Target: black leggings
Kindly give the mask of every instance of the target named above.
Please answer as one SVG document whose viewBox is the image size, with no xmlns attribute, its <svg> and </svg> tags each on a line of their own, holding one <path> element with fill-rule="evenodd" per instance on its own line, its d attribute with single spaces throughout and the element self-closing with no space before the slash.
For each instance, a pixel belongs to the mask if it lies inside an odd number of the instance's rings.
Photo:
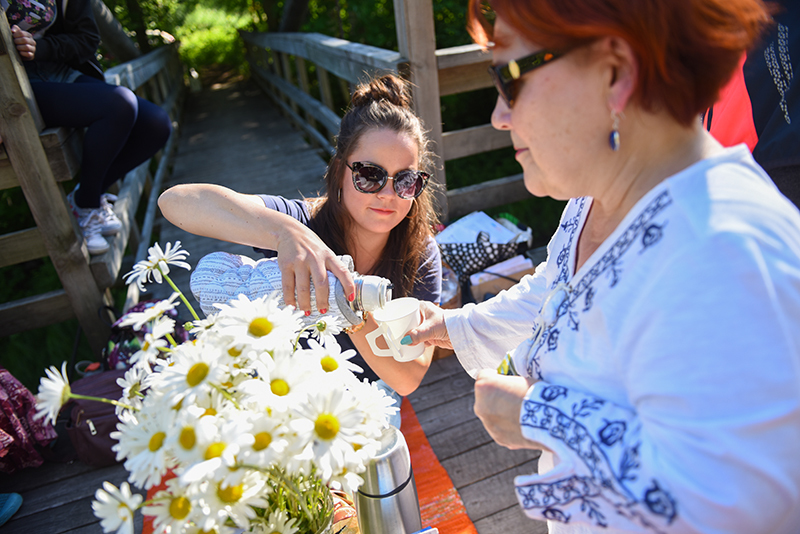
<svg viewBox="0 0 800 534">
<path fill-rule="evenodd" d="M 100 80 L 82 74 L 74 83 L 31 82 L 33 92 L 45 123 L 49 127 L 60 127 L 86 128 L 84 139 L 80 188 L 76 194 L 76 204 L 82 208 L 97 208 L 100 204 L 100 196 L 114 183 L 125 176 L 128 172 L 153 156 L 166 142 L 172 130 L 171 122 L 168 115 L 161 107 L 138 97 L 127 88 L 107 84 Z"/>
</svg>

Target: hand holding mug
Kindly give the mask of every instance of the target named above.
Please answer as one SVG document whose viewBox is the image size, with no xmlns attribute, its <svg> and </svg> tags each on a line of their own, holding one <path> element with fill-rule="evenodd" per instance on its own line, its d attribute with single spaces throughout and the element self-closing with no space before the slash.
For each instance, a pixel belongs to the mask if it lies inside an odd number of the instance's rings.
<svg viewBox="0 0 800 534">
<path fill-rule="evenodd" d="M 413 360 L 419 357 L 424 353 L 425 345 L 407 346 L 402 345 L 400 341 L 408 331 L 418 326 L 421 322 L 420 301 L 410 296 L 389 301 L 384 307 L 373 312 L 372 317 L 378 325 L 378 328 L 367 334 L 366 339 L 375 356 L 394 357 L 396 361 L 405 362 Z M 376 343 L 378 337 L 383 337 L 389 349 L 379 348 Z"/>
</svg>

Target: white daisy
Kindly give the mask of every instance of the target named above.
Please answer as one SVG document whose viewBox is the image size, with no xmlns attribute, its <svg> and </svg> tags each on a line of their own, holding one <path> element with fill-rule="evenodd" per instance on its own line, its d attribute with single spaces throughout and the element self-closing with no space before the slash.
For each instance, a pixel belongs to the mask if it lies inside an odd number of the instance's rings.
<svg viewBox="0 0 800 534">
<path fill-rule="evenodd" d="M 379 431 L 389 425 L 390 418 L 400 410 L 397 400 L 387 394 L 385 390 L 378 386 L 377 382 L 369 382 L 366 378 L 364 380 L 355 384 L 351 383 L 347 386 L 351 393 L 358 401 L 359 408 L 365 412 L 369 421 L 368 425 Z"/>
<path fill-rule="evenodd" d="M 204 517 L 198 519 L 198 525 L 207 530 L 223 525 L 229 517 L 238 527 L 248 529 L 249 520 L 256 518 L 256 512 L 252 507 L 267 508 L 268 502 L 262 498 L 266 486 L 264 478 L 253 473 L 240 484 L 227 486 L 213 482 L 200 484 L 199 500 L 203 509 Z"/>
<path fill-rule="evenodd" d="M 338 344 L 335 338 L 343 329 L 343 322 L 341 318 L 332 314 L 326 314 L 320 318 L 318 322 L 312 325 L 304 331 L 309 334 L 312 338 L 320 340 L 324 345 L 333 344 Z"/>
<path fill-rule="evenodd" d="M 54 365 L 45 370 L 47 377 L 41 377 L 39 391 L 37 397 L 37 412 L 35 416 L 37 420 L 45 416 L 45 424 L 50 423 L 55 424 L 56 419 L 63 405 L 69 400 L 71 393 L 66 368 L 66 360 L 62 365 L 61 372 Z"/>
<path fill-rule="evenodd" d="M 96 500 L 92 502 L 92 508 L 95 516 L 101 519 L 101 526 L 106 533 L 115 531 L 119 534 L 133 534 L 134 530 L 133 516 L 134 512 L 140 506 L 143 496 L 132 493 L 127 482 L 123 482 L 118 490 L 113 484 L 106 481 L 102 484 L 104 489 L 98 489 L 95 495 Z"/>
<path fill-rule="evenodd" d="M 129 481 L 138 487 L 148 489 L 158 484 L 165 473 L 172 464 L 169 460 L 170 456 L 165 443 L 171 430 L 174 416 L 171 410 L 164 410 L 153 406 L 148 395 L 143 409 L 134 416 L 126 412 L 120 415 L 120 422 L 117 426 L 117 431 L 111 432 L 110 437 L 119 441 L 111 449 L 116 452 L 117 460 L 125 459 L 125 468 L 130 472 Z"/>
<path fill-rule="evenodd" d="M 183 343 L 172 354 L 172 361 L 170 365 L 162 365 L 157 368 L 160 379 L 159 388 L 170 396 L 176 403 L 182 399 L 185 403 L 193 403 L 197 397 L 209 393 L 213 388 L 228 379 L 225 366 L 218 365 L 218 360 L 221 356 L 220 348 L 206 344 Z"/>
<path fill-rule="evenodd" d="M 241 464 L 252 465 L 267 468 L 274 462 L 278 461 L 288 446 L 286 435 L 288 429 L 284 425 L 285 420 L 281 417 L 272 417 L 266 413 L 250 413 L 249 417 L 251 424 L 250 432 L 253 437 L 252 444 L 242 448 L 238 457 Z"/>
<path fill-rule="evenodd" d="M 275 294 L 250 301 L 243 293 L 235 300 L 231 300 L 230 305 L 222 304 L 215 305 L 220 308 L 217 320 L 220 334 L 235 338 L 241 343 L 247 344 L 257 351 L 271 351 L 282 345 L 291 345 L 297 332 L 300 328 L 300 320 L 301 314 L 290 307 L 280 308 Z"/>
<path fill-rule="evenodd" d="M 130 364 L 149 368 L 149 364 L 154 363 L 161 352 L 169 346 L 166 336 L 173 332 L 175 321 L 168 317 L 162 315 L 156 319 L 152 326 L 152 331 L 145 334 L 144 339 L 141 344 L 141 349 L 132 355 L 130 360 Z"/>
<path fill-rule="evenodd" d="M 236 457 L 242 447 L 251 445 L 254 438 L 249 432 L 249 423 L 244 417 L 233 412 L 227 412 L 225 416 L 201 417 L 195 425 L 196 451 L 196 460 L 192 465 L 187 465 L 185 470 L 180 476 L 181 482 L 185 484 L 196 483 L 203 480 L 209 480 L 222 481 L 229 473 L 231 468 L 236 465 Z"/>
<path fill-rule="evenodd" d="M 141 408 L 143 404 L 144 393 L 147 389 L 146 381 L 150 373 L 148 368 L 141 366 L 134 366 L 127 370 L 123 377 L 118 378 L 116 382 L 122 389 L 122 395 L 120 400 L 125 404 L 130 406 L 137 410 Z M 117 415 L 127 409 L 120 406 L 116 406 Z"/>
<path fill-rule="evenodd" d="M 317 380 L 310 379 L 315 371 L 320 375 L 318 364 L 307 359 L 301 358 L 295 358 L 288 354 L 279 352 L 275 354 L 268 375 L 260 374 L 258 379 L 249 380 L 240 384 L 240 389 L 249 402 L 255 402 L 259 406 L 282 412 L 294 405 L 305 402 L 307 392 L 315 386 L 324 376 Z"/>
<path fill-rule="evenodd" d="M 193 516 L 202 512 L 196 502 L 192 502 L 196 498 L 188 487 L 181 487 L 177 478 L 166 481 L 166 489 L 156 493 L 151 500 L 152 504 L 143 507 L 143 514 L 153 517 L 153 527 L 156 534 L 168 534 L 172 532 L 180 532 L 184 525 L 192 521 Z"/>
<path fill-rule="evenodd" d="M 263 532 L 271 534 L 294 534 L 300 531 L 298 528 L 294 526 L 296 520 L 288 517 L 288 515 L 285 511 L 273 510 L 268 517 L 267 522 L 263 530 Z"/>
<path fill-rule="evenodd" d="M 341 472 L 348 462 L 356 464 L 360 461 L 355 456 L 355 445 L 360 445 L 364 438 L 360 435 L 364 414 L 347 393 L 337 388 L 309 395 L 307 402 L 294 406 L 293 410 L 300 417 L 291 424 L 301 438 L 305 440 L 313 454 L 314 462 L 320 470 L 321 479 L 326 482 L 336 473 Z"/>
<path fill-rule="evenodd" d="M 181 295 L 177 292 L 175 292 L 167 299 L 161 300 L 150 306 L 141 312 L 131 312 L 120 322 L 120 326 L 127 326 L 132 325 L 134 330 L 140 330 L 144 324 L 155 320 L 162 316 L 164 313 L 173 309 L 179 304 L 174 301 Z M 172 322 L 170 332 L 176 323 L 171 318 L 167 317 L 164 319 Z"/>
<path fill-rule="evenodd" d="M 363 372 L 363 369 L 357 365 L 348 360 L 356 354 L 355 350 L 349 350 L 342 352 L 338 343 L 330 343 L 323 345 L 312 339 L 308 340 L 308 349 L 303 351 L 302 357 L 313 359 L 318 362 L 322 371 L 330 376 L 337 376 L 338 379 L 345 381 L 355 380 L 353 373 L 358 373 Z"/>
<path fill-rule="evenodd" d="M 169 264 L 190 270 L 191 268 L 189 264 L 183 261 L 189 255 L 188 251 L 180 250 L 180 241 L 177 241 L 174 247 L 168 242 L 163 252 L 158 243 L 148 249 L 149 254 L 147 260 L 143 260 L 134 265 L 133 270 L 125 275 L 126 283 L 130 284 L 134 282 L 139 286 L 140 291 L 145 292 L 144 282 L 150 282 L 152 276 L 158 284 L 162 282 L 162 275 L 168 275 L 169 271 Z"/>
</svg>

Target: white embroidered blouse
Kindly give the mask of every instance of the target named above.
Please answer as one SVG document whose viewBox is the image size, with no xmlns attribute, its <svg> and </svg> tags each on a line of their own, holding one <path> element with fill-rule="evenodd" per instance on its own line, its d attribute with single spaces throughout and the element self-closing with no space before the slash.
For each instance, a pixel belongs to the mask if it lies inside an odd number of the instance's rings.
<svg viewBox="0 0 800 534">
<path fill-rule="evenodd" d="M 513 350 L 517 371 L 540 380 L 527 393 L 519 419 L 524 436 L 553 450 L 541 458 L 539 474 L 517 477 L 515 484 L 519 503 L 530 517 L 550 520 L 550 532 L 636 532 L 795 533 L 800 532 L 800 213 L 775 188 L 742 145 L 700 162 L 667 179 L 641 199 L 615 231 L 575 274 L 575 249 L 592 199 L 570 200 L 548 248 L 548 260 L 516 286 L 485 303 L 446 312 L 447 327 L 460 361 L 468 372 L 497 367 L 507 351 Z"/>
</svg>

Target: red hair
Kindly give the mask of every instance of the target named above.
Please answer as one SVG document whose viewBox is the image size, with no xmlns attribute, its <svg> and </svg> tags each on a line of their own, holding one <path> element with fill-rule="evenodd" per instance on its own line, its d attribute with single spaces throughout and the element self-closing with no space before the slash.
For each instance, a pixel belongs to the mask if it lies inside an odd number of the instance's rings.
<svg viewBox="0 0 800 534">
<path fill-rule="evenodd" d="M 772 21 L 768 9 L 763 0 L 490 0 L 491 9 L 527 40 L 551 49 L 566 50 L 609 36 L 619 37 L 630 44 L 638 62 L 638 81 L 633 97 L 648 111 L 665 110 L 680 123 L 687 126 L 698 119 L 699 114 L 712 105 L 738 65 L 741 56 L 753 46 L 763 30 Z M 468 29 L 476 42 L 484 44 L 491 39 L 492 29 L 482 0 L 469 0 Z"/>
</svg>

